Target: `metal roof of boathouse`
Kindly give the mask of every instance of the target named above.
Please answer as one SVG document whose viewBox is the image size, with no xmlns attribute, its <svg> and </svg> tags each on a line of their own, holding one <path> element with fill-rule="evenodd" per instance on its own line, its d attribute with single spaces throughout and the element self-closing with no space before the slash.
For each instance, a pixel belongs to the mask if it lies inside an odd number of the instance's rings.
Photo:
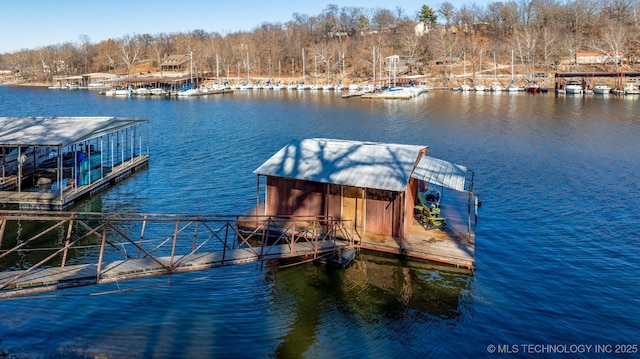
<svg viewBox="0 0 640 359">
<path fill-rule="evenodd" d="M 428 146 L 355 141 L 319 138 L 312 138 L 292 142 L 281 149 L 253 172 L 259 175 L 272 176 L 317 182 L 400 192 L 405 190 L 411 176 L 438 185 L 457 190 L 464 189 L 465 167 L 425 156 L 418 161 L 421 151 L 428 149 Z"/>
<path fill-rule="evenodd" d="M 467 171 L 468 171 L 466 167 L 439 159 L 426 156 L 421 157 L 419 162 L 411 176 L 413 178 L 419 179 L 431 184 L 448 188 L 453 189 L 460 192 L 465 191 L 465 184 Z"/>
<path fill-rule="evenodd" d="M 148 121 L 147 119 L 108 117 L 0 117 L 0 146 L 65 146 L 77 143 L 121 130 Z"/>
</svg>

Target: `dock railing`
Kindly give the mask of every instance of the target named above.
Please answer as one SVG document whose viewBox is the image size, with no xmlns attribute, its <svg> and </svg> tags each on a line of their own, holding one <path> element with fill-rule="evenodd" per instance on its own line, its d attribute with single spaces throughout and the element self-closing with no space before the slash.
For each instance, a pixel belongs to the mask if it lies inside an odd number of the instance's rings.
<svg viewBox="0 0 640 359">
<path fill-rule="evenodd" d="M 114 282 L 121 280 L 178 273 L 229 265 L 281 258 L 299 257 L 301 261 L 311 260 L 345 247 L 355 246 L 355 239 L 344 222 L 325 216 L 227 216 L 176 214 L 162 214 L 0 211 L 0 298 L 20 294 L 26 294 L 76 286 Z"/>
</svg>

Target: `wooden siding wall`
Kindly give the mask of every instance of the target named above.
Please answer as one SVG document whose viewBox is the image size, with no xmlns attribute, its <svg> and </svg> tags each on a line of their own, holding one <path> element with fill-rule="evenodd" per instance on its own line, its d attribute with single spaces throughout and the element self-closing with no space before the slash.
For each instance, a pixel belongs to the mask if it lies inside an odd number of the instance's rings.
<svg viewBox="0 0 640 359">
<path fill-rule="evenodd" d="M 343 189 L 341 185 L 316 183 L 276 177 L 267 177 L 267 192 L 266 215 L 327 215 L 337 219 L 343 219 Z M 369 189 L 365 190 L 366 197 L 364 206 L 356 206 L 358 212 L 364 209 L 365 218 L 348 218 L 357 221 L 359 227 L 364 224 L 366 232 L 403 238 L 405 233 L 409 233 L 413 218 L 413 210 L 417 188 L 417 181 L 412 179 L 406 192 L 394 192 Z M 405 212 L 407 217 L 405 222 Z M 354 217 L 351 215 L 345 217 Z"/>
<path fill-rule="evenodd" d="M 324 195 L 327 184 L 316 183 L 276 177 L 267 177 L 267 196 L 266 211 L 267 215 L 323 215 L 325 210 Z"/>
<path fill-rule="evenodd" d="M 330 184 L 329 187 L 329 193 L 327 201 L 328 206 L 327 211 L 327 215 L 332 217 L 337 220 L 341 219 L 342 213 L 341 187 L 340 185 Z"/>
<path fill-rule="evenodd" d="M 392 192 L 368 189 L 366 192 L 366 219 L 365 230 L 372 233 L 384 235 L 389 235 L 397 237 L 401 237 L 403 233 L 402 216 L 404 202 L 403 197 L 401 192 Z"/>
</svg>

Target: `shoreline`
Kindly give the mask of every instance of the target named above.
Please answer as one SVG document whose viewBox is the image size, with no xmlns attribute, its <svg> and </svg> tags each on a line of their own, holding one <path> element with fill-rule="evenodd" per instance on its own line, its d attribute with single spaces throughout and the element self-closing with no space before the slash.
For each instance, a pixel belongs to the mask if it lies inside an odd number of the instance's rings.
<svg viewBox="0 0 640 359">
<path fill-rule="evenodd" d="M 504 88 L 513 81 L 517 85 L 523 87 L 532 80 L 544 88 L 553 89 L 557 81 L 565 81 L 563 77 L 557 78 L 555 73 L 545 73 L 545 77 L 537 77 L 530 74 L 526 74 L 520 73 L 512 75 L 508 74 L 488 75 L 477 74 L 473 74 L 455 75 L 445 78 L 441 75 L 435 76 L 425 75 L 415 82 L 424 84 L 433 89 L 458 89 L 461 85 L 465 84 L 473 86 L 477 84 L 481 84 L 488 88 L 492 83 L 499 82 Z M 54 82 L 23 82 L 13 77 L 4 76 L 4 78 L 0 78 L 0 86 L 41 87 L 50 87 L 54 86 Z M 615 88 L 617 77 L 588 77 L 587 83 L 591 85 L 596 82 L 608 84 L 613 88 Z M 350 84 L 366 85 L 372 83 L 371 79 L 348 78 L 341 82 L 344 90 Z M 304 80 L 301 78 L 295 78 L 287 77 L 277 80 L 285 86 L 290 83 L 299 83 Z M 233 85 L 246 81 L 246 78 L 240 79 L 236 78 L 224 79 Z M 200 83 L 207 86 L 212 85 L 216 82 L 212 80 L 205 80 Z M 270 77 L 256 76 L 252 76 L 251 79 L 260 80 L 268 79 Z M 388 80 L 384 81 L 377 80 L 376 82 L 386 85 Z M 314 83 L 318 85 L 326 85 L 326 81 Z M 146 76 L 151 77 L 159 75 L 151 73 Z M 401 86 L 402 82 L 398 81 L 396 85 Z M 271 78 L 273 82 L 276 79 Z"/>
</svg>

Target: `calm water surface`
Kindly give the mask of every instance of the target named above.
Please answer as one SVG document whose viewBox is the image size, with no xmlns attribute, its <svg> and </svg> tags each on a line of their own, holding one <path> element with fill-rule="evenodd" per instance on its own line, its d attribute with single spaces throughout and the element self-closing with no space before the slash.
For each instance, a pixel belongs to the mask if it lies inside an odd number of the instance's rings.
<svg viewBox="0 0 640 359">
<path fill-rule="evenodd" d="M 93 92 L 0 87 L 0 116 L 110 116 L 143 117 L 150 119 L 150 168 L 72 209 L 78 211 L 240 214 L 253 207 L 256 178 L 251 172 L 290 140 L 308 137 L 323 137 L 430 145 L 430 155 L 468 166 L 476 175 L 475 187 L 483 203 L 477 228 L 476 269 L 474 277 L 447 267 L 362 253 L 354 266 L 340 272 L 320 266 L 307 265 L 282 269 L 272 262 L 262 272 L 258 263 L 193 273 L 162 278 L 54 292 L 46 297 L 0 301 L 0 350 L 32 358 L 181 358 L 273 357 L 282 358 L 422 358 L 507 356 L 489 353 L 490 345 L 507 345 L 520 356 L 534 356 L 521 345 L 597 345 L 640 344 L 640 210 L 640 98 L 474 93 L 434 91 L 411 101 L 344 100 L 332 93 L 250 92 L 204 98 L 164 100 L 102 97 Z M 591 352 L 562 354 L 558 357 L 595 357 L 593 346 Z"/>
</svg>

